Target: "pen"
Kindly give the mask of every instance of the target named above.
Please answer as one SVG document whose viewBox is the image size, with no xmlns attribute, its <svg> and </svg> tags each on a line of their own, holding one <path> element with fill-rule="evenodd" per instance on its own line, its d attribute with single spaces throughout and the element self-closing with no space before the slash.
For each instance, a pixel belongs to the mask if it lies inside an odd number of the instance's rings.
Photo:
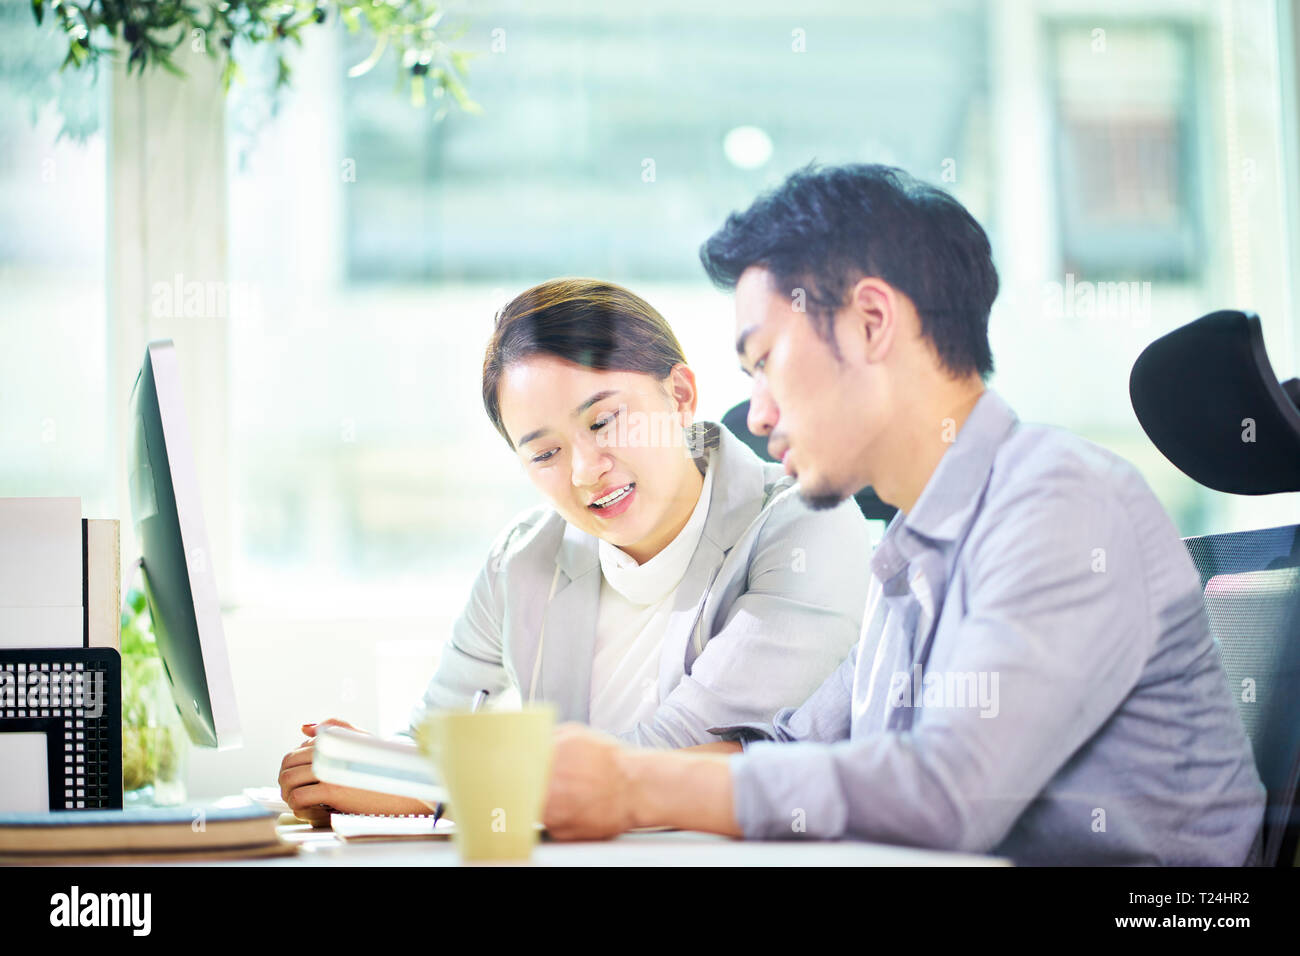
<svg viewBox="0 0 1300 956">
<path fill-rule="evenodd" d="M 481 689 L 475 693 L 471 704 L 470 711 L 472 713 L 476 712 L 487 697 L 489 693 L 486 689 Z M 445 803 L 440 801 L 436 806 L 433 817 L 433 826 L 435 829 L 437 823 L 443 814 L 445 809 Z"/>
</svg>

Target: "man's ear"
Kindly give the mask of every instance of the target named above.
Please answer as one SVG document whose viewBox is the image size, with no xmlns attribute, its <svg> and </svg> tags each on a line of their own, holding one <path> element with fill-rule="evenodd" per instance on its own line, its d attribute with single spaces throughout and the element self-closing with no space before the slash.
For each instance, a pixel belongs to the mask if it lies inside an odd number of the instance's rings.
<svg viewBox="0 0 1300 956">
<path fill-rule="evenodd" d="M 848 304 L 842 312 L 848 344 L 863 360 L 873 364 L 882 361 L 891 349 L 897 331 L 898 305 L 897 292 L 889 284 L 878 278 L 864 277 L 855 284 L 850 293 Z"/>
<path fill-rule="evenodd" d="M 664 383 L 668 395 L 681 417 L 683 428 L 692 424 L 698 401 L 697 385 L 693 370 L 682 362 L 673 367 Z"/>
</svg>

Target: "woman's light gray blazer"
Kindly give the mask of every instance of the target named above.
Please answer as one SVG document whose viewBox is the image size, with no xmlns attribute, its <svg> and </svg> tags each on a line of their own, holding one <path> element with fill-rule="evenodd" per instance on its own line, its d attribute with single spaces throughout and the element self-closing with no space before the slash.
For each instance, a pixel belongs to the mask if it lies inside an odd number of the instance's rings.
<svg viewBox="0 0 1300 956">
<path fill-rule="evenodd" d="M 852 498 L 832 509 L 814 512 L 805 506 L 779 464 L 765 463 L 726 429 L 710 423 L 710 463 L 716 470 L 709 510 L 699 545 L 680 584 L 663 641 L 658 678 L 659 706 L 650 719 L 619 736 L 629 743 L 649 747 L 682 747 L 716 740 L 708 728 L 770 720 L 780 708 L 800 705 L 845 658 L 858 639 L 868 585 L 870 549 L 869 528 Z M 555 704 L 558 720 L 587 722 L 601 576 L 597 538 L 573 527 L 551 508 L 542 506 L 517 519 L 494 544 L 410 725 L 414 727 L 426 709 L 465 708 L 480 687 L 497 697 L 513 684 L 527 704 L 543 621 L 546 631 L 534 699 Z"/>
</svg>

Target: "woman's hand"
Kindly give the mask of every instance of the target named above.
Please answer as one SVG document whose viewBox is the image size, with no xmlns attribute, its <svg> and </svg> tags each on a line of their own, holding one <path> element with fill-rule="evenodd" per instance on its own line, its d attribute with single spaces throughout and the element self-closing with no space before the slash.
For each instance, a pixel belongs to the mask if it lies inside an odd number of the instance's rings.
<svg viewBox="0 0 1300 956">
<path fill-rule="evenodd" d="M 426 814 L 432 809 L 428 803 L 415 799 L 322 782 L 318 780 L 312 767 L 315 735 L 320 727 L 339 726 L 361 733 L 368 733 L 342 720 L 332 718 L 318 723 L 303 724 L 302 729 L 308 738 L 283 758 L 278 780 L 282 797 L 296 816 L 318 827 L 328 827 L 330 812 L 373 814 Z"/>
</svg>

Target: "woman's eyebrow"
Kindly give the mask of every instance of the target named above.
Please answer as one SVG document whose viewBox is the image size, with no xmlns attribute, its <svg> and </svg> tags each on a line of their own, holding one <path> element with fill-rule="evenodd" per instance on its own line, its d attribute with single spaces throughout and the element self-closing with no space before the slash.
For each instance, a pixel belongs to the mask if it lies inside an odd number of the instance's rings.
<svg viewBox="0 0 1300 956">
<path fill-rule="evenodd" d="M 575 417 L 588 409 L 595 404 L 605 399 L 618 394 L 618 390 L 605 390 L 594 394 L 576 408 L 573 413 Z"/>
<path fill-rule="evenodd" d="M 618 390 L 603 390 L 591 396 L 577 407 L 572 414 L 576 416 L 581 414 L 595 404 L 620 393 Z M 518 439 L 515 443 L 516 447 L 520 448 L 546 433 L 550 429 L 543 427 L 532 431 Z"/>
<path fill-rule="evenodd" d="M 521 448 L 525 445 L 544 434 L 549 429 L 543 428 L 539 428 L 524 435 L 515 442 L 516 448 Z"/>
</svg>

